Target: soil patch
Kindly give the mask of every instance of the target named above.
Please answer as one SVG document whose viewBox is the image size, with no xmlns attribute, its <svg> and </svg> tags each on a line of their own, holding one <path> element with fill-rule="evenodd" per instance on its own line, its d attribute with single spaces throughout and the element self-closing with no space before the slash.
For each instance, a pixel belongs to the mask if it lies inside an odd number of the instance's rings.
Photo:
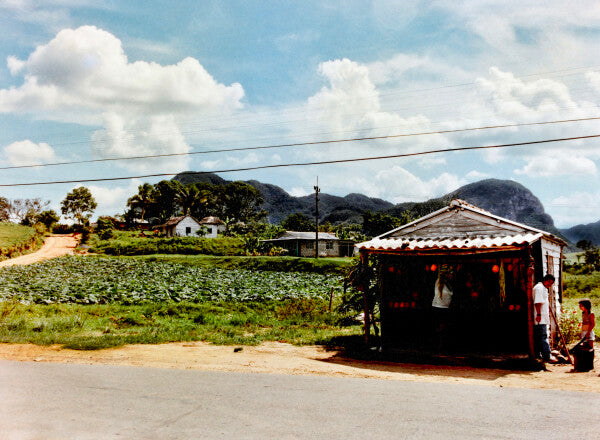
<svg viewBox="0 0 600 440">
<path fill-rule="evenodd" d="M 453 366 L 425 365 L 351 359 L 336 351 L 329 351 L 319 346 L 305 346 L 301 347 L 275 342 L 265 343 L 259 346 L 219 346 L 201 342 L 186 342 L 155 345 L 131 345 L 118 348 L 94 351 L 83 351 L 64 349 L 58 346 L 40 346 L 28 344 L 0 344 L 0 358 L 5 360 L 137 366 L 163 368 L 297 375 L 316 375 L 424 382 L 451 383 L 490 386 L 565 390 L 600 393 L 600 378 L 597 371 L 582 373 L 570 373 L 571 365 L 549 365 L 547 371 L 521 371 Z"/>
<path fill-rule="evenodd" d="M 65 255 L 74 254 L 77 243 L 76 237 L 71 234 L 67 235 L 61 234 L 54 234 L 47 237 L 46 238 L 43 246 L 36 252 L 18 257 L 5 260 L 0 262 L 0 267 L 3 267 L 15 265 L 24 265 L 36 263 L 41 261 Z"/>
</svg>

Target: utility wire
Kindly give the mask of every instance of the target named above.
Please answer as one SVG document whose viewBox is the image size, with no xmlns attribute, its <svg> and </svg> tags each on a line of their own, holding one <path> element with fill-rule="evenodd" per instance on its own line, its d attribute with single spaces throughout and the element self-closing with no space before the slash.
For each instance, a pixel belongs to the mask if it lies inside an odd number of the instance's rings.
<svg viewBox="0 0 600 440">
<path fill-rule="evenodd" d="M 525 126 L 545 125 L 596 120 L 600 120 L 600 117 L 583 118 L 525 123 L 507 124 L 475 127 L 460 129 L 445 130 L 377 136 L 332 140 L 282 144 L 262 146 L 232 148 L 213 150 L 196 151 L 181 153 L 169 153 L 153 155 L 146 155 L 83 160 L 79 161 L 56 162 L 52 163 L 1 167 L 0 170 L 28 168 L 35 168 L 64 165 L 92 163 L 113 161 L 130 160 L 184 156 L 217 153 L 254 150 L 304 146 L 372 140 L 376 140 L 405 137 L 455 133 L 462 132 Z"/>
<path fill-rule="evenodd" d="M 587 139 L 600 137 L 600 134 L 591 135 L 563 138 L 549 139 L 534 141 L 504 144 L 470 147 L 462 147 L 443 149 L 437 149 L 420 152 L 391 155 L 344 159 L 298 163 L 276 164 L 242 168 L 218 170 L 195 172 L 191 171 L 176 173 L 161 173 L 144 175 L 120 177 L 89 179 L 59 181 L 39 182 L 4 184 L 0 184 L 0 187 L 9 187 L 60 184 L 126 180 L 153 177 L 160 177 L 171 176 L 181 174 L 197 174 L 220 173 L 234 172 L 287 167 L 305 166 L 331 164 L 398 158 L 430 154 L 460 151 L 512 147 L 539 144 Z"/>
</svg>

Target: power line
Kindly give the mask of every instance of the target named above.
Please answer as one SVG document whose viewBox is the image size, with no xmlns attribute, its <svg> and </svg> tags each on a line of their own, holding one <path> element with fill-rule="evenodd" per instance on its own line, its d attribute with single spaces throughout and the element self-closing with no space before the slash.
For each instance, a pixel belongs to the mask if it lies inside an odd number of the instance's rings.
<svg viewBox="0 0 600 440">
<path fill-rule="evenodd" d="M 186 152 L 182 153 L 169 153 L 153 155 L 146 155 L 83 160 L 79 161 L 69 161 L 40 164 L 0 167 L 1 170 L 28 168 L 38 168 L 52 166 L 93 163 L 113 161 L 130 160 L 184 156 L 206 154 L 229 152 L 280 148 L 326 144 L 364 141 L 369 140 L 378 140 L 405 137 L 457 133 L 462 132 L 525 126 L 545 125 L 596 120 L 600 120 L 600 117 L 583 118 L 525 123 L 495 125 L 458 129 L 388 135 L 321 141 L 282 144 L 262 146 L 246 147 Z"/>
<path fill-rule="evenodd" d="M 431 150 L 420 152 L 381 156 L 321 161 L 298 163 L 277 164 L 231 169 L 218 170 L 195 172 L 190 171 L 177 173 L 162 173 L 133 176 L 107 178 L 89 179 L 58 181 L 5 184 L 0 184 L 0 187 L 6 187 L 27 186 L 74 183 L 127 180 L 154 177 L 160 177 L 171 176 L 179 174 L 197 174 L 220 173 L 235 172 L 287 167 L 306 166 L 343 163 L 377 160 L 416 156 L 430 154 L 461 151 L 512 147 L 539 144 L 587 139 L 600 137 L 600 134 L 564 138 L 548 139 L 535 141 L 472 147 L 459 147 L 455 148 Z"/>
</svg>

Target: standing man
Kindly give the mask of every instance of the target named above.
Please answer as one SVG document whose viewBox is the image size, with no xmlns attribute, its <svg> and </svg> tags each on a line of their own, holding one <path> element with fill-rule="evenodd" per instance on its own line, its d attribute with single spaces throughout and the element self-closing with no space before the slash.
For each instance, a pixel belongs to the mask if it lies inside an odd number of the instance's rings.
<svg viewBox="0 0 600 440">
<path fill-rule="evenodd" d="M 534 346 L 537 357 L 541 352 L 541 357 L 544 362 L 555 362 L 556 358 L 552 357 L 548 340 L 549 310 L 549 291 L 552 287 L 555 281 L 555 277 L 550 274 L 546 274 L 543 278 L 542 282 L 538 282 L 533 289 L 534 317 L 534 324 L 533 328 L 534 336 Z"/>
</svg>

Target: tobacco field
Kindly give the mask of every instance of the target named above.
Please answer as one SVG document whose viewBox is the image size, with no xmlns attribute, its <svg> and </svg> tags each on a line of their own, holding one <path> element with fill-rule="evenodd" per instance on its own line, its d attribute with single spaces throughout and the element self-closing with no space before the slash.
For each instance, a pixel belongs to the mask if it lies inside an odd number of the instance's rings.
<svg viewBox="0 0 600 440">
<path fill-rule="evenodd" d="M 185 302 L 228 301 L 257 301 L 311 298 L 327 298 L 332 287 L 336 295 L 341 293 L 342 285 L 340 276 L 311 273 L 263 271 L 238 269 L 222 269 L 211 267 L 197 267 L 181 264 L 118 258 L 68 256 L 28 266 L 7 267 L 0 270 L 0 298 L 31 304 L 75 303 L 80 304 L 93 304 L 116 303 L 127 305 L 135 305 L 166 301 Z"/>
</svg>

